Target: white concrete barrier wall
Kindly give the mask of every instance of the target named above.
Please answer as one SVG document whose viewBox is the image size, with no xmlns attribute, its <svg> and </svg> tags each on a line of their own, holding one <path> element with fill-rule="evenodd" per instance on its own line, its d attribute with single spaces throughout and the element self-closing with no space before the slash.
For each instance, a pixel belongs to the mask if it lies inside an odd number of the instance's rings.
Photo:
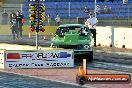
<svg viewBox="0 0 132 88">
<path fill-rule="evenodd" d="M 126 33 L 125 29 L 126 30 L 125 28 L 114 28 L 114 32 L 115 30 L 114 35 L 114 43 L 115 47 L 120 48 L 124 47 L 122 46 L 125 45 L 125 41 L 124 38 Z"/>
<path fill-rule="evenodd" d="M 113 47 L 122 48 L 123 48 L 123 47 L 132 49 L 132 28 L 115 28 L 111 27 L 107 26 L 109 27 L 97 27 L 97 37 L 96 35 L 97 39 L 97 45 L 101 44 L 99 45 L 103 46 L 107 46 L 110 47 L 111 43 Z"/>
<path fill-rule="evenodd" d="M 110 46 L 111 42 L 111 35 L 112 35 L 111 31 L 111 27 L 97 27 L 97 45 L 106 46 Z"/>
<path fill-rule="evenodd" d="M 127 33 L 125 34 L 125 46 L 126 48 L 131 48 L 132 49 L 132 28 L 128 28 L 126 30 Z M 128 31 L 128 32 L 127 31 Z"/>
</svg>

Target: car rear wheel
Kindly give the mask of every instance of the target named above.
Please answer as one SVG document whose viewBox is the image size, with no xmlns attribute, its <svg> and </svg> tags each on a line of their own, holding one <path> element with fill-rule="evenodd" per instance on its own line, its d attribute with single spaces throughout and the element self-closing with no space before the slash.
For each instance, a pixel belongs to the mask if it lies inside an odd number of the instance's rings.
<svg viewBox="0 0 132 88">
<path fill-rule="evenodd" d="M 85 60 L 86 58 L 87 62 L 92 62 L 93 58 L 93 51 L 91 51 L 89 52 L 84 54 L 76 55 L 75 56 L 76 60 L 75 58 L 75 62 L 77 62 L 82 63 L 84 58 Z"/>
</svg>

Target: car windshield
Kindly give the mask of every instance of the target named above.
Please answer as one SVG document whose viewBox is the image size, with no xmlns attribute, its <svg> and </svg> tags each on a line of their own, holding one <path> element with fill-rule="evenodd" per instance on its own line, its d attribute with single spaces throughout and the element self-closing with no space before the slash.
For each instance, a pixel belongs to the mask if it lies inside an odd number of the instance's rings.
<svg viewBox="0 0 132 88">
<path fill-rule="evenodd" d="M 71 26 L 69 27 L 59 27 L 56 32 L 56 36 L 57 35 L 61 37 L 63 37 L 66 31 L 67 32 L 75 32 L 79 34 L 79 35 L 88 35 L 89 32 L 87 27 L 81 27 L 75 26 Z M 86 33 L 87 33 L 88 34 L 86 34 Z"/>
</svg>

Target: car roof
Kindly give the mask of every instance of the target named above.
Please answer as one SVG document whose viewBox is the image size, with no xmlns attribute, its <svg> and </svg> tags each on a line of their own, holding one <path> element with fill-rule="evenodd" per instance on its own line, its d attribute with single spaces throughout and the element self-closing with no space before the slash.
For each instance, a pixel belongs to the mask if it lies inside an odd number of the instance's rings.
<svg viewBox="0 0 132 88">
<path fill-rule="evenodd" d="M 63 25 L 58 26 L 61 27 L 75 27 L 73 26 L 78 27 L 88 27 L 82 24 L 65 24 Z"/>
</svg>

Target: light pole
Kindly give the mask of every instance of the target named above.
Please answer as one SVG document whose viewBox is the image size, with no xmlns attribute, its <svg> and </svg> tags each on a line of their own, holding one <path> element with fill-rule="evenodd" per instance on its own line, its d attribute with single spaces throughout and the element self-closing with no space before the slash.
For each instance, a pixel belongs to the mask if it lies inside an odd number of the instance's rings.
<svg viewBox="0 0 132 88">
<path fill-rule="evenodd" d="M 69 0 L 69 20 L 71 23 L 70 19 L 71 13 L 71 2 Z"/>
<path fill-rule="evenodd" d="M 128 27 L 129 25 L 129 4 L 127 4 L 128 10 Z"/>
<path fill-rule="evenodd" d="M 126 5 L 128 10 L 126 11 L 128 12 L 127 19 L 127 26 L 129 26 L 129 7 L 128 0 L 123 0 L 123 4 Z"/>
<path fill-rule="evenodd" d="M 95 18 L 97 14 L 96 13 L 97 5 L 97 1 L 95 0 Z"/>
<path fill-rule="evenodd" d="M 69 1 L 69 18 L 71 15 L 71 3 Z"/>
</svg>

